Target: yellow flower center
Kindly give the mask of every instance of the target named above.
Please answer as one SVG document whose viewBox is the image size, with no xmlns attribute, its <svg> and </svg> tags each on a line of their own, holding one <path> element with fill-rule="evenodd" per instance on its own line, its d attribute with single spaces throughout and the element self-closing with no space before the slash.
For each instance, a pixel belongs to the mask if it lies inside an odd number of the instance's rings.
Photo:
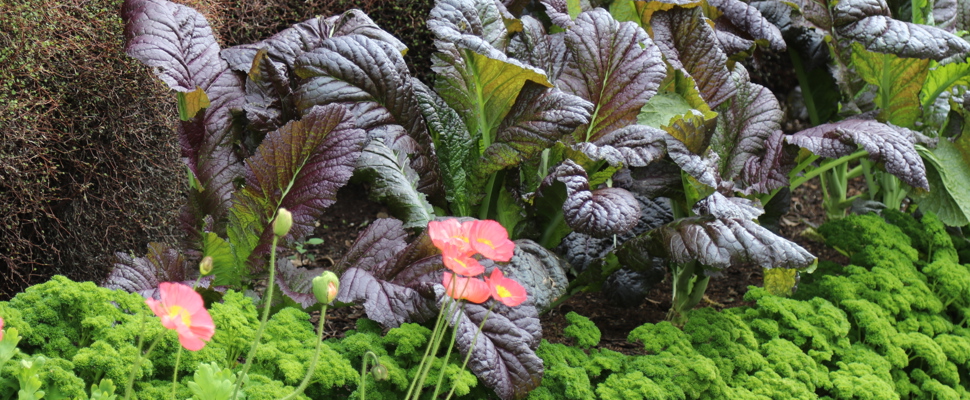
<svg viewBox="0 0 970 400">
<path fill-rule="evenodd" d="M 175 305 L 168 309 L 169 313 L 169 317 L 173 319 L 180 317 L 184 325 L 191 327 L 191 317 L 189 312 L 181 306 Z"/>
<path fill-rule="evenodd" d="M 503 298 L 510 297 L 512 296 L 511 292 L 504 287 L 505 286 L 498 285 L 496 288 L 498 295 Z"/>
<path fill-rule="evenodd" d="M 490 247 L 494 248 L 493 242 L 491 240 L 483 238 L 478 238 L 477 241 Z"/>
</svg>

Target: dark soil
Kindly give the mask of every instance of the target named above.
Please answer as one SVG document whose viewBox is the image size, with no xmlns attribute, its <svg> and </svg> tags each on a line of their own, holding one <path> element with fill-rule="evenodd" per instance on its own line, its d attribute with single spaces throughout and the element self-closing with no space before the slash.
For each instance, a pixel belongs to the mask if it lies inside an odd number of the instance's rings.
<svg viewBox="0 0 970 400">
<path fill-rule="evenodd" d="M 612 306 L 601 293 L 585 293 L 574 296 L 540 317 L 544 339 L 554 343 L 572 343 L 562 333 L 566 325 L 565 314 L 572 311 L 589 318 L 598 326 L 602 334 L 600 347 L 628 354 L 636 354 L 641 347 L 626 342 L 626 338 L 630 331 L 645 323 L 656 323 L 664 320 L 670 307 L 671 297 L 671 285 L 669 277 L 652 290 L 645 302 L 638 307 L 624 308 Z M 338 191 L 336 203 L 328 209 L 312 236 L 323 240 L 323 244 L 306 246 L 307 251 L 300 259 L 308 268 L 329 267 L 335 264 L 365 226 L 376 219 L 388 217 L 387 210 L 381 205 L 367 200 L 367 187 L 351 184 Z M 821 207 L 822 195 L 816 179 L 805 184 L 793 193 L 791 210 L 781 220 L 781 234 L 799 244 L 820 258 L 845 264 L 848 260 L 837 252 L 801 234 L 807 230 L 815 228 L 823 222 L 824 212 Z M 704 299 L 698 307 L 714 307 L 719 309 L 749 305 L 743 298 L 748 286 L 761 286 L 763 275 L 761 267 L 734 267 L 726 270 L 721 277 L 712 278 Z M 331 310 L 328 314 L 327 337 L 341 337 L 346 330 L 354 329 L 356 320 L 364 315 L 362 306 L 351 306 Z M 856 189 L 860 182 L 854 182 Z"/>
</svg>

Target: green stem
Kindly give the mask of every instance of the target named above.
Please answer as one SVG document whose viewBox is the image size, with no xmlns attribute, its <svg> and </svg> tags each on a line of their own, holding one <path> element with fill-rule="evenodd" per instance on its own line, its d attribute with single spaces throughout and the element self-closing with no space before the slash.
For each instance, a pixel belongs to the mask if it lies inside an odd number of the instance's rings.
<svg viewBox="0 0 970 400">
<path fill-rule="evenodd" d="M 269 270 L 270 274 L 264 302 L 264 311 L 262 316 L 260 325 L 257 331 L 252 345 L 247 355 L 246 360 L 241 373 L 238 377 L 233 393 L 230 399 L 235 400 L 243 382 L 252 364 L 252 360 L 267 323 L 272 303 L 272 299 L 275 282 L 275 260 L 277 246 L 279 237 L 273 235 L 271 247 Z"/>
<path fill-rule="evenodd" d="M 318 336 L 316 344 L 316 349 L 308 367 L 307 373 L 297 389 L 280 400 L 289 400 L 294 398 L 305 390 L 309 383 L 315 371 L 316 365 L 318 361 L 322 343 L 328 304 L 323 304 L 321 311 L 320 319 L 318 325 Z M 363 385 L 362 387 L 362 400 L 363 400 Z"/>
<path fill-rule="evenodd" d="M 447 332 L 444 327 L 447 326 L 447 319 L 451 317 L 452 313 L 452 307 L 457 303 L 454 301 L 449 301 L 447 305 L 441 310 L 446 310 L 447 318 L 446 318 L 442 319 L 438 326 L 436 326 L 433 336 L 433 349 L 429 360 L 422 360 L 422 368 L 419 368 L 419 373 L 415 380 L 415 390 L 413 399 L 418 400 L 424 383 L 436 357 L 435 355 L 440 347 L 441 342 Z"/>
<path fill-rule="evenodd" d="M 672 323 L 678 326 L 682 326 L 686 321 L 686 313 L 699 303 L 703 296 L 709 282 L 710 277 L 702 273 L 703 269 L 696 260 L 681 264 L 673 264 L 673 288 L 672 305 L 667 317 Z"/>
<path fill-rule="evenodd" d="M 478 327 L 478 329 L 473 337 L 473 339 L 459 372 L 460 373 L 464 371 L 471 357 L 474 347 L 477 342 L 477 337 L 481 332 L 485 323 L 493 309 L 496 303 L 493 301 L 490 306 L 484 318 Z M 453 394 L 456 388 L 456 385 L 452 385 L 452 387 L 447 395 L 445 400 L 449 400 Z"/>
<path fill-rule="evenodd" d="M 435 325 L 435 329 L 432 334 L 432 337 L 430 338 L 424 354 L 418 367 L 418 375 L 420 375 L 420 371 L 422 371 L 431 353 L 435 336 L 438 332 L 438 328 L 441 324 L 444 317 L 444 309 L 440 309 Z M 404 399 L 409 399 L 411 396 L 416 386 L 418 376 L 416 376 L 412 382 Z"/>
<path fill-rule="evenodd" d="M 808 111 L 810 120 L 813 126 L 819 126 L 821 123 L 814 100 L 813 90 L 800 55 L 795 49 L 789 49 L 788 53 L 795 69 L 797 79 L 802 92 L 802 97 Z"/>
<path fill-rule="evenodd" d="M 176 400 L 177 382 L 178 370 L 180 362 L 181 354 L 183 349 L 181 345 L 178 349 L 173 375 L 172 392 L 171 400 Z"/>
<path fill-rule="evenodd" d="M 362 358 L 362 364 L 360 376 L 361 376 L 361 380 L 359 385 L 359 389 L 361 394 L 361 400 L 366 400 L 366 382 L 367 366 L 368 356 L 374 359 L 375 365 L 379 364 L 379 360 L 376 355 L 376 354 L 371 351 L 366 351 Z"/>
<path fill-rule="evenodd" d="M 541 245 L 545 248 L 551 248 L 555 247 L 559 243 L 550 243 L 555 235 L 557 229 L 564 221 L 564 215 L 560 207 L 560 209 L 556 211 L 555 217 L 548 223 L 543 231 L 540 241 L 540 245 Z"/>
<path fill-rule="evenodd" d="M 493 173 L 489 178 L 485 188 L 485 196 L 481 205 L 479 209 L 479 219 L 486 220 L 484 219 L 489 219 L 489 215 L 491 210 L 491 206 L 493 201 L 493 194 L 495 187 L 496 177 L 499 173 Z"/>
<path fill-rule="evenodd" d="M 446 351 L 441 368 L 439 372 L 439 376 L 432 395 L 431 399 L 436 399 L 440 390 L 441 385 L 443 381 L 448 361 L 450 359 L 450 355 L 455 343 L 457 334 L 457 325 L 452 330 L 451 340 Z M 461 303 L 462 310 L 464 310 L 465 303 Z"/>
<path fill-rule="evenodd" d="M 792 181 L 790 187 L 792 189 L 796 188 L 802 184 L 815 177 L 842 164 L 844 164 L 868 155 L 868 152 L 864 150 L 859 150 L 854 153 L 835 159 L 830 159 L 822 163 L 819 167 L 807 172 L 802 176 Z"/>
<path fill-rule="evenodd" d="M 138 370 L 139 370 L 142 363 L 152 351 L 165 333 L 163 332 L 158 334 L 146 352 L 142 353 L 141 351 L 143 343 L 143 337 L 139 335 L 138 348 L 138 357 L 132 367 L 126 387 L 124 400 L 129 400 L 130 398 L 134 380 Z M 142 325 L 144 325 L 144 314 L 143 316 Z"/>
</svg>

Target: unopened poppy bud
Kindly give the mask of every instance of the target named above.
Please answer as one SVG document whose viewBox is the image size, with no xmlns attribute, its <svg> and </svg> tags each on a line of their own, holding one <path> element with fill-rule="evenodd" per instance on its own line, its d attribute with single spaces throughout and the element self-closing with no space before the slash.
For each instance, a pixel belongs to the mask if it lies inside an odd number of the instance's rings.
<svg viewBox="0 0 970 400">
<path fill-rule="evenodd" d="M 199 269 L 202 276 L 206 276 L 212 273 L 214 259 L 210 256 L 205 256 L 201 261 L 199 265 Z"/>
<path fill-rule="evenodd" d="M 375 380 L 378 381 L 382 381 L 388 379 L 389 375 L 388 369 L 382 364 L 376 364 L 371 370 Z"/>
<path fill-rule="evenodd" d="M 339 290 L 339 279 L 336 274 L 330 271 L 324 271 L 321 275 L 314 278 L 312 282 L 313 293 L 319 302 L 327 304 L 331 303 L 336 297 Z"/>
<path fill-rule="evenodd" d="M 285 236 L 290 230 L 292 226 L 292 213 L 284 208 L 280 208 L 277 213 L 277 216 L 274 222 L 273 228 L 275 236 L 281 237 Z"/>
</svg>

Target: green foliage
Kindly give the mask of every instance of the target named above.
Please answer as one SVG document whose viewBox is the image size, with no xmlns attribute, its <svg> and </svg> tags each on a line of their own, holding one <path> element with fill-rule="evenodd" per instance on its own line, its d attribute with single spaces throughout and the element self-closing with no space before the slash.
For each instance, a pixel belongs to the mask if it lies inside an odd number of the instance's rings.
<svg viewBox="0 0 970 400">
<path fill-rule="evenodd" d="M 594 323 L 589 319 L 574 312 L 568 312 L 565 317 L 569 324 L 564 330 L 564 335 L 573 338 L 578 346 L 582 348 L 590 348 L 598 345 L 601 337 L 601 333 Z"/>
</svg>

